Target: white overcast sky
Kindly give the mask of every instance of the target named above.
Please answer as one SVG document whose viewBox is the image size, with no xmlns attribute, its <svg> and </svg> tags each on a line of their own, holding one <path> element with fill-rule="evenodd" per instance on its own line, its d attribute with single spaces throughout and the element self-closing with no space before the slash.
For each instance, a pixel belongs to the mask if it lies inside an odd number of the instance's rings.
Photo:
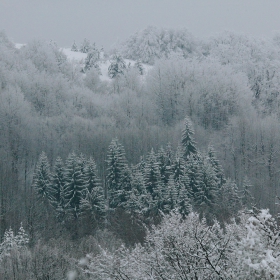
<svg viewBox="0 0 280 280">
<path fill-rule="evenodd" d="M 135 32 L 145 28 L 150 25 L 169 28 L 186 28 L 194 35 L 198 37 L 209 36 L 224 30 L 230 30 L 262 37 L 272 36 L 273 31 L 280 30 L 280 0 L 0 0 L 0 30 L 4 30 L 11 40 L 18 43 L 25 43 L 33 39 L 54 40 L 62 47 L 71 46 L 74 40 L 79 44 L 84 38 L 88 38 L 91 42 L 96 42 L 97 46 L 103 46 L 107 49 L 118 40 L 122 41 Z"/>
</svg>

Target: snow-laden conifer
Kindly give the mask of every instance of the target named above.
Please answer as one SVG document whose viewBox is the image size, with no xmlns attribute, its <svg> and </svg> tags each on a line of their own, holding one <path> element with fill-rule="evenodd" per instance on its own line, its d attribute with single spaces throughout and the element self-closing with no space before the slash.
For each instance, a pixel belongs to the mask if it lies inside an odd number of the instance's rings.
<svg viewBox="0 0 280 280">
<path fill-rule="evenodd" d="M 86 213 L 90 213 L 92 219 L 96 221 L 102 220 L 105 212 L 105 200 L 104 191 L 97 173 L 97 169 L 96 164 L 93 158 L 90 158 L 86 163 L 84 170 L 84 177 L 85 183 L 84 187 L 85 189 L 82 197 L 80 203 L 81 212 Z"/>
<path fill-rule="evenodd" d="M 107 197 L 109 201 L 109 205 L 111 208 L 115 208 L 125 201 L 125 189 L 127 188 L 129 174 L 128 167 L 123 146 L 119 142 L 117 138 L 114 138 L 108 148 L 106 163 L 107 161 L 107 174 L 106 178 L 107 190 Z"/>
<path fill-rule="evenodd" d="M 75 153 L 71 153 L 66 160 L 65 165 L 64 173 L 65 187 L 65 194 L 64 192 L 65 199 L 65 203 L 68 214 L 73 215 L 76 219 L 80 213 L 80 202 L 84 192 L 86 189 L 85 184 L 84 175 L 82 171 L 83 167 L 83 161 L 78 157 L 77 157 Z"/>
<path fill-rule="evenodd" d="M 120 75 L 124 74 L 124 70 L 126 69 L 126 65 L 124 60 L 121 55 L 117 54 L 115 54 L 110 62 L 112 62 L 111 63 L 108 69 L 108 74 L 111 79 L 118 77 Z"/>
<path fill-rule="evenodd" d="M 185 159 L 187 160 L 190 156 L 191 155 L 196 155 L 197 152 L 196 143 L 193 138 L 194 133 L 191 120 L 187 117 L 186 117 L 184 121 L 184 127 L 182 131 L 182 135 L 181 142 L 183 149 L 183 154 Z"/>
<path fill-rule="evenodd" d="M 51 201 L 53 201 L 52 195 L 51 192 L 51 176 L 50 167 L 47 156 L 44 152 L 42 152 L 38 160 L 34 173 L 33 182 L 33 186 L 37 194 L 39 199 L 47 199 Z"/>
</svg>

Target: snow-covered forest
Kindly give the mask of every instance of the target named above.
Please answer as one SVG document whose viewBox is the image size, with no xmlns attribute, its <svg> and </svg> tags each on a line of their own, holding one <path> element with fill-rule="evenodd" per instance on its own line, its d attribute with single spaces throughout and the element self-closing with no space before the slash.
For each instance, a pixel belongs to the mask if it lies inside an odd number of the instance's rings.
<svg viewBox="0 0 280 280">
<path fill-rule="evenodd" d="M 280 34 L 275 33 L 272 38 L 262 39 L 232 32 L 224 32 L 208 39 L 199 39 L 185 29 L 177 30 L 148 27 L 109 50 L 100 49 L 97 42 L 76 42 L 68 49 L 61 48 L 54 42 L 33 41 L 20 45 L 10 41 L 3 31 L 0 35 L 0 279 L 155 279 L 280 279 L 280 231 L 278 218 L 280 199 L 280 78 Z"/>
</svg>

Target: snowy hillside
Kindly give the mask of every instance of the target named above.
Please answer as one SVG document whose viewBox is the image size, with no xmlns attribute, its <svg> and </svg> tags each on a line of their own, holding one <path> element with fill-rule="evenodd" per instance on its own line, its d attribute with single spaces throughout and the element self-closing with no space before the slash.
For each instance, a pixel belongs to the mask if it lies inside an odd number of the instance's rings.
<svg viewBox="0 0 280 280">
<path fill-rule="evenodd" d="M 69 61 L 70 61 L 75 64 L 82 69 L 84 66 L 85 60 L 88 54 L 84 53 L 71 51 L 71 49 L 69 48 L 61 48 L 62 52 L 68 57 Z M 110 65 L 110 60 L 101 60 L 99 65 L 100 67 L 101 72 L 100 79 L 103 81 L 111 81 L 111 79 L 108 75 L 108 69 Z M 144 74 L 147 74 L 148 72 L 153 66 L 147 64 L 143 64 L 144 72 Z M 125 62 L 128 67 L 129 64 L 132 68 L 134 66 L 135 62 L 134 60 L 126 59 L 124 59 Z M 102 53 L 100 57 L 103 57 Z"/>
</svg>

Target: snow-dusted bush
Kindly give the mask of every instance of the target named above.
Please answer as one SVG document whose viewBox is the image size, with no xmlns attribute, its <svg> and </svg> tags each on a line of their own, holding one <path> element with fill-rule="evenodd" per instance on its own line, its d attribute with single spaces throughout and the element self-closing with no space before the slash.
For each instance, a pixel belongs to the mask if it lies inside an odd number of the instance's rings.
<svg viewBox="0 0 280 280">
<path fill-rule="evenodd" d="M 279 248 L 279 229 L 275 221 L 267 210 L 262 210 L 257 213 L 241 214 L 239 223 L 233 222 L 223 230 L 216 221 L 211 225 L 207 225 L 204 219 L 200 220 L 198 214 L 192 212 L 184 221 L 177 211 L 165 216 L 161 224 L 148 231 L 145 243 L 130 250 L 123 246 L 112 253 L 103 248 L 100 254 L 94 257 L 89 255 L 82 261 L 82 270 L 92 279 L 167 279 L 267 279 L 279 279 L 280 275 Z"/>
<path fill-rule="evenodd" d="M 26 246 L 29 242 L 29 238 L 24 229 L 22 225 L 22 223 L 16 236 L 12 229 L 6 230 L 4 234 L 3 241 L 0 245 L 0 262 L 5 255 L 9 255 L 12 250 L 17 250 L 21 248 Z"/>
</svg>

